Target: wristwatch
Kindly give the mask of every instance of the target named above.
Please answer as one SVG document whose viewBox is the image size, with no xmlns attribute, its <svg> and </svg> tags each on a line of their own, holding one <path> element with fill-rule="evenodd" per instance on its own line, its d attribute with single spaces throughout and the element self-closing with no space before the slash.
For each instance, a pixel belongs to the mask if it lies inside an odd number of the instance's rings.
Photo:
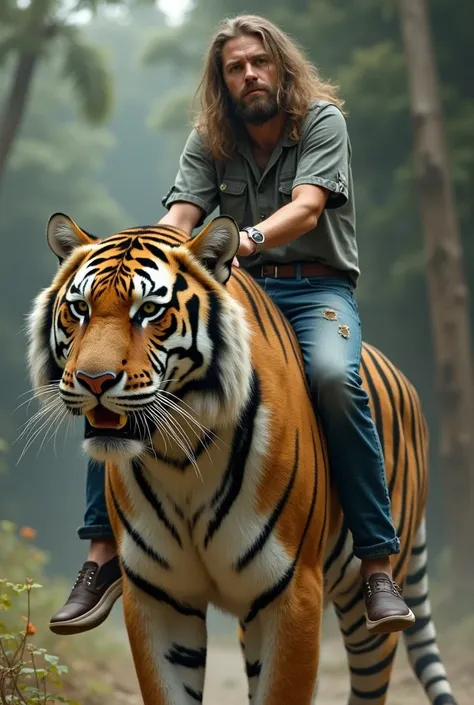
<svg viewBox="0 0 474 705">
<path fill-rule="evenodd" d="M 256 244 L 255 250 L 255 254 L 261 251 L 263 247 L 265 240 L 265 236 L 261 231 L 256 228 L 252 226 L 248 226 L 243 228 L 242 230 L 247 233 L 248 237 Z"/>
</svg>

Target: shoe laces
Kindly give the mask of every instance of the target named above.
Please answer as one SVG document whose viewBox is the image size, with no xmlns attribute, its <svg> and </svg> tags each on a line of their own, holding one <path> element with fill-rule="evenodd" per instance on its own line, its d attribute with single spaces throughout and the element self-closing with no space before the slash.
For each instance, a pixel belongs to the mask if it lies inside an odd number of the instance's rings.
<svg viewBox="0 0 474 705">
<path fill-rule="evenodd" d="M 401 591 L 399 586 L 393 581 L 388 578 L 378 578 L 373 581 L 373 589 L 370 581 L 366 581 L 365 585 L 366 587 L 368 597 L 371 598 L 374 592 L 386 592 L 388 587 L 393 595 L 397 597 L 401 597 Z"/>
<path fill-rule="evenodd" d="M 81 584 L 85 584 L 87 587 L 91 587 L 92 580 L 98 568 L 92 567 L 86 567 L 88 568 L 83 568 L 79 571 L 75 582 L 73 586 L 73 590 Z"/>
</svg>

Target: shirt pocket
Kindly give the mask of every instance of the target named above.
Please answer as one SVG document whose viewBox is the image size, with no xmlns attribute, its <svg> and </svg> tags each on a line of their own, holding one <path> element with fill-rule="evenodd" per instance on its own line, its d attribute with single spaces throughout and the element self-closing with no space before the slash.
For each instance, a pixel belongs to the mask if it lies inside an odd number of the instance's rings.
<svg viewBox="0 0 474 705">
<path fill-rule="evenodd" d="M 219 185 L 220 211 L 220 215 L 227 215 L 233 217 L 236 221 L 239 227 L 245 227 L 243 220 L 245 216 L 247 201 L 247 181 L 225 178 Z"/>
<path fill-rule="evenodd" d="M 279 188 L 280 198 L 283 206 L 287 204 L 292 201 L 292 193 L 293 187 L 294 177 L 288 178 L 282 177 L 280 181 Z"/>
</svg>

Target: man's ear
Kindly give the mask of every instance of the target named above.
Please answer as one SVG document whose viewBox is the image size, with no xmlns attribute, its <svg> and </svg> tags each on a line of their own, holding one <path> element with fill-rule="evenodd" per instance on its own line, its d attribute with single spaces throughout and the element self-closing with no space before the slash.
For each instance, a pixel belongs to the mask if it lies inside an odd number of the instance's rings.
<svg viewBox="0 0 474 705">
<path fill-rule="evenodd" d="M 234 219 L 229 216 L 219 216 L 210 221 L 200 232 L 200 233 L 186 244 L 191 253 L 205 266 L 220 283 L 225 284 L 230 279 L 232 262 L 240 246 L 240 231 Z"/>
<path fill-rule="evenodd" d="M 85 232 L 68 216 L 62 213 L 55 213 L 49 219 L 47 226 L 47 241 L 50 248 L 57 257 L 61 263 L 78 247 L 97 242 L 97 238 Z"/>
</svg>

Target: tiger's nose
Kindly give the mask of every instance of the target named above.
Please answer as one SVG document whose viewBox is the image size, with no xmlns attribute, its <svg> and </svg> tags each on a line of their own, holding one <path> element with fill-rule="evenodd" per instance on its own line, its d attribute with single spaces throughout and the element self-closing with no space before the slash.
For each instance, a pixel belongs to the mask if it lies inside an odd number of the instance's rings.
<svg viewBox="0 0 474 705">
<path fill-rule="evenodd" d="M 80 383 L 95 395 L 100 395 L 113 386 L 118 380 L 117 375 L 113 372 L 100 373 L 96 375 L 89 374 L 81 370 L 77 370 L 76 377 Z"/>
</svg>

